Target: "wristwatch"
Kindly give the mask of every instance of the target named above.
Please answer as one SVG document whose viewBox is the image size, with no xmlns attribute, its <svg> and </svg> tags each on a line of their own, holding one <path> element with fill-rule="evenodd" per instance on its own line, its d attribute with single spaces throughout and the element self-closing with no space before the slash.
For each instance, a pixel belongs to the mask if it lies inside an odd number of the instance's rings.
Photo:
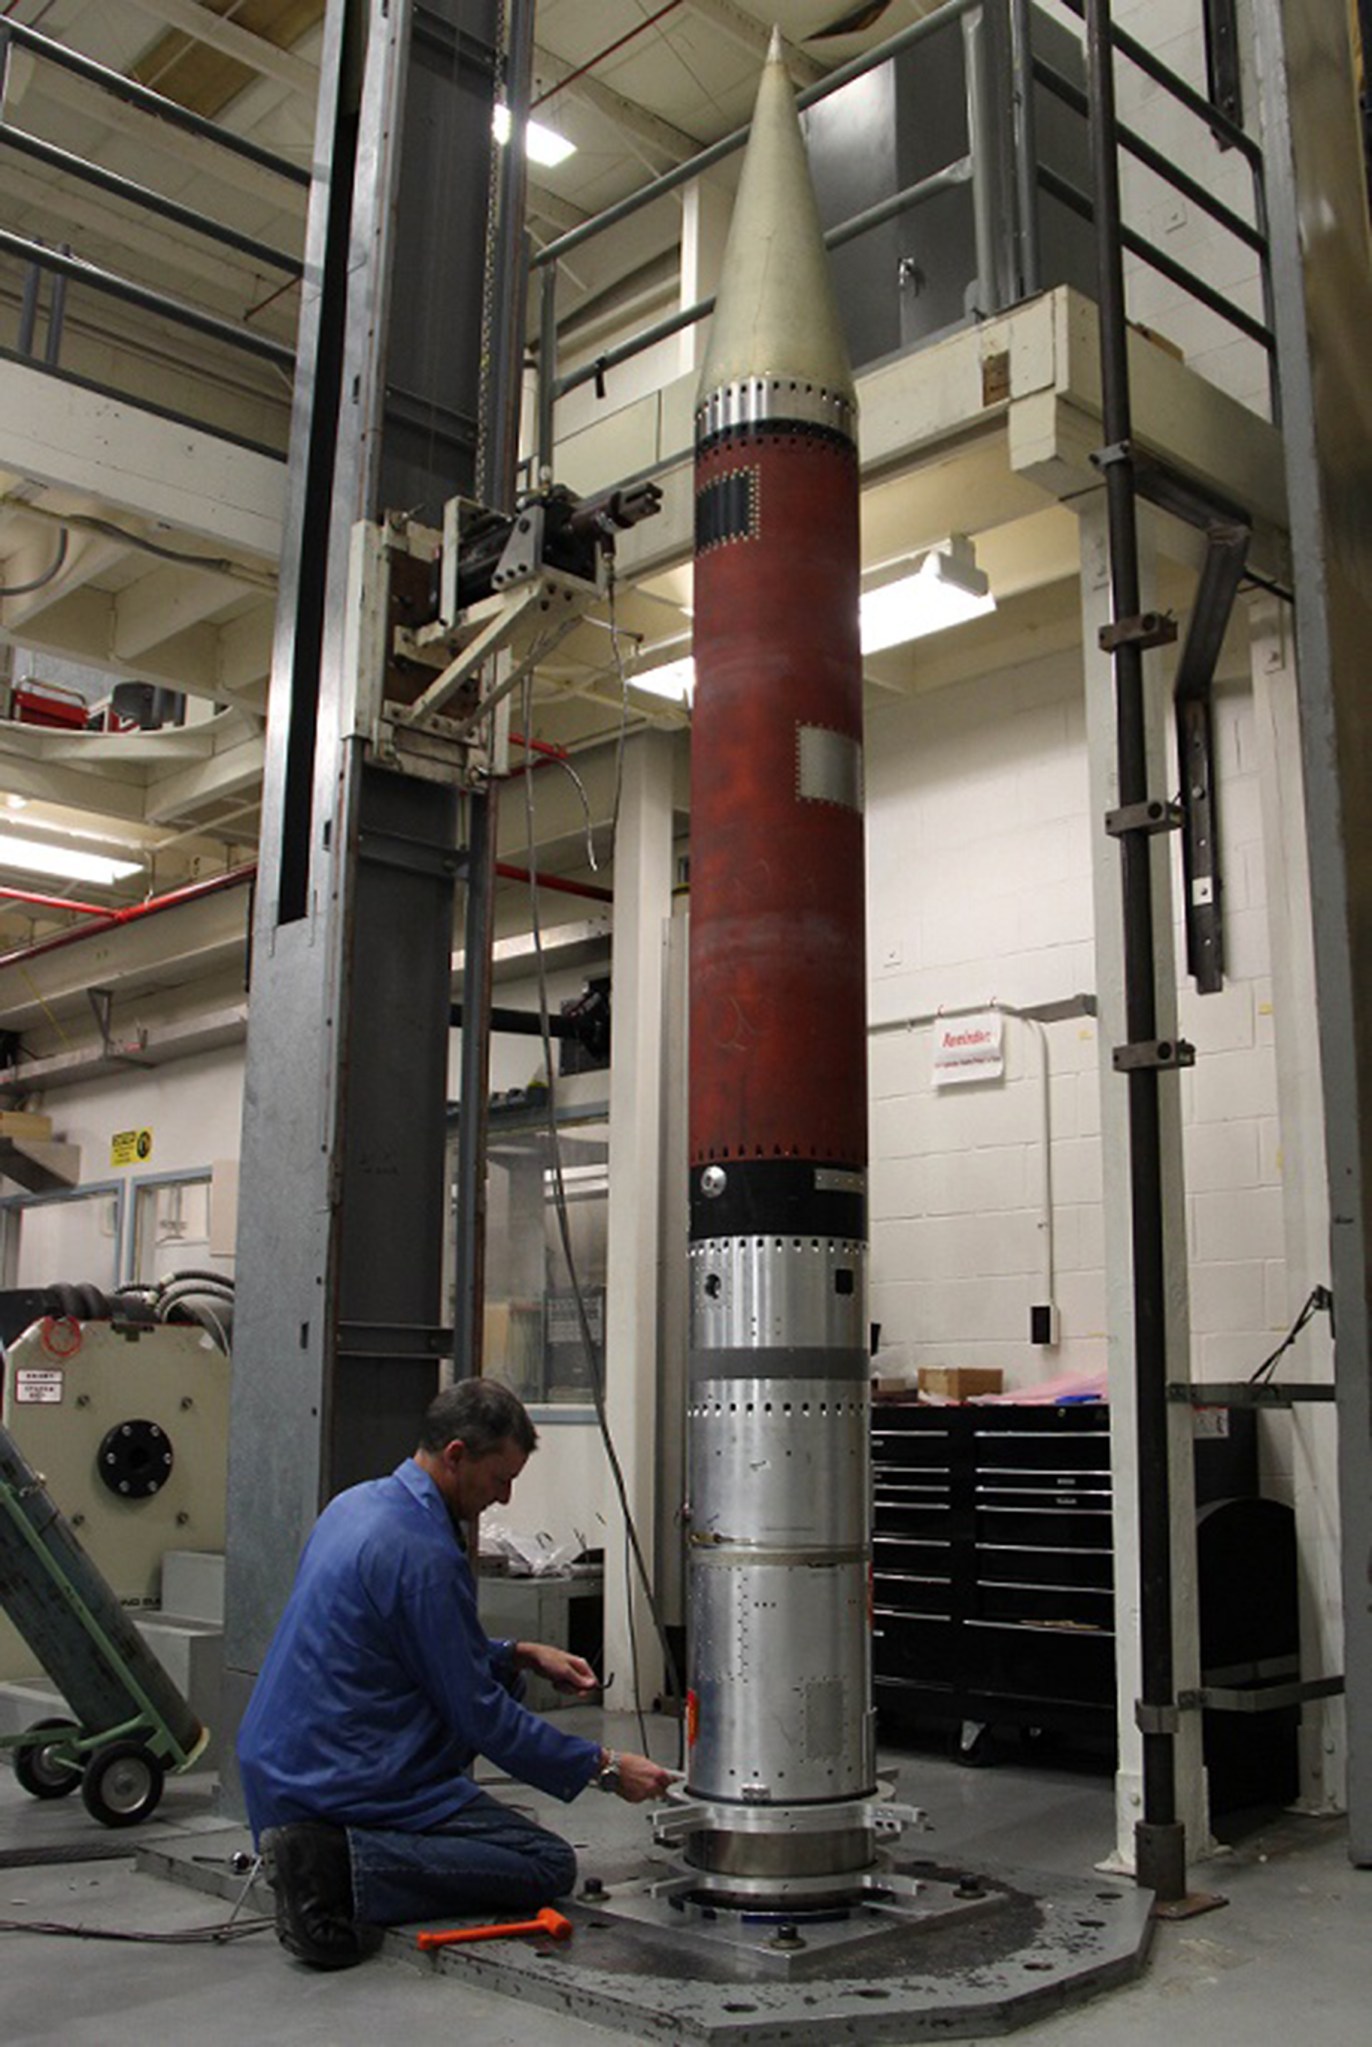
<svg viewBox="0 0 1372 2047">
<path fill-rule="evenodd" d="M 614 1750 L 602 1750 L 603 1760 L 592 1780 L 600 1791 L 608 1793 L 618 1793 L 622 1781 L 620 1761 Z"/>
</svg>

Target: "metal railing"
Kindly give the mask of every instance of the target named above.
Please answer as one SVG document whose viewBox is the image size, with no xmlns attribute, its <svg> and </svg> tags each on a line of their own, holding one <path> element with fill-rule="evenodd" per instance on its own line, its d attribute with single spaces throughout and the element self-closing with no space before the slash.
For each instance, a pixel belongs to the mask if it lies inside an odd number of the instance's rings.
<svg viewBox="0 0 1372 2047">
<path fill-rule="evenodd" d="M 131 205 L 154 219 L 165 220 L 281 274 L 287 285 L 298 280 L 304 271 L 300 259 L 158 191 L 61 148 L 15 124 L 5 107 L 13 52 L 18 49 L 59 68 L 153 119 L 207 142 L 291 185 L 308 189 L 311 174 L 294 163 L 21 24 L 0 21 L 0 148 Z M 66 287 L 71 282 L 291 372 L 294 365 L 294 347 L 250 326 L 81 257 L 67 243 L 56 249 L 33 237 L 0 228 L 0 251 L 26 266 L 20 319 L 18 354 L 29 357 L 33 351 L 41 277 L 54 278 L 45 361 L 55 368 L 59 356 Z"/>
<path fill-rule="evenodd" d="M 796 96 L 802 112 L 954 24 L 961 23 L 965 58 L 966 154 L 825 232 L 831 250 L 961 184 L 971 185 L 976 246 L 975 312 L 984 317 L 1043 289 L 1037 203 L 1041 191 L 1087 221 L 1094 218 L 1093 198 L 1038 159 L 1034 87 L 1041 87 L 1086 121 L 1088 100 L 1082 88 L 1032 49 L 1030 0 L 946 0 L 946 4 Z M 1270 272 L 1261 150 L 1249 135 L 1132 37 L 1116 28 L 1114 45 L 1168 95 L 1205 122 L 1221 143 L 1240 151 L 1252 171 L 1254 222 L 1246 221 L 1131 128 L 1116 124 L 1116 144 L 1251 251 L 1258 262 L 1266 318 L 1258 321 L 1134 228 L 1122 227 L 1121 239 L 1127 250 L 1263 350 L 1274 365 Z M 709 317 L 715 300 L 706 297 L 626 337 L 566 374 L 558 373 L 557 267 L 580 248 L 706 172 L 745 146 L 750 130 L 743 126 L 549 244 L 530 259 L 541 280 L 534 463 L 544 477 L 551 474 L 554 444 L 553 410 L 557 400 L 590 383 L 603 397 L 609 372 Z M 1008 236 L 994 218 L 1001 139 L 1009 113 L 1009 178 L 1014 216 Z M 987 53 L 1005 51 L 1010 91 L 1009 107 L 995 97 L 998 81 Z M 1061 0 L 1080 17 L 1084 0 Z M 652 466 L 661 470 L 680 458 L 671 454 Z M 1269 372 L 1275 412 L 1275 368 Z"/>
<path fill-rule="evenodd" d="M 1268 360 L 1269 390 L 1274 418 L 1278 412 L 1270 257 L 1262 149 L 1245 131 L 1131 35 L 1112 22 L 1109 39 L 1115 53 L 1126 58 L 1210 131 L 1217 141 L 1242 155 L 1250 171 L 1254 222 L 1246 221 L 1119 119 L 1113 122 L 1115 145 L 1257 255 L 1265 318 L 1256 321 L 1196 274 L 1126 224 L 1119 224 L 1121 246 L 1264 351 Z M 1031 76 L 1084 120 L 1090 118 L 1087 94 L 1053 67 L 1030 53 Z M 1036 174 L 1041 187 L 1086 220 L 1095 220 L 1095 200 L 1040 165 Z M 1084 16 L 1085 0 L 1061 0 L 1076 16 Z"/>
</svg>

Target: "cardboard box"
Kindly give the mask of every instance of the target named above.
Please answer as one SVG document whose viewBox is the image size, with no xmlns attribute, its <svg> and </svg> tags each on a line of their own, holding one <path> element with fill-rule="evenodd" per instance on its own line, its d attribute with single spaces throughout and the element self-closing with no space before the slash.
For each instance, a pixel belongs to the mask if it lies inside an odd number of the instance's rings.
<svg viewBox="0 0 1372 2047">
<path fill-rule="evenodd" d="M 977 1367 L 940 1367 L 922 1366 L 918 1368 L 919 1392 L 955 1401 L 965 1400 L 979 1395 L 998 1394 L 1003 1391 L 1003 1372 L 1001 1368 Z"/>
<path fill-rule="evenodd" d="M 0 1110 L 0 1139 L 39 1140 L 49 1140 L 52 1136 L 52 1118 L 46 1114 L 13 1110 Z"/>
</svg>

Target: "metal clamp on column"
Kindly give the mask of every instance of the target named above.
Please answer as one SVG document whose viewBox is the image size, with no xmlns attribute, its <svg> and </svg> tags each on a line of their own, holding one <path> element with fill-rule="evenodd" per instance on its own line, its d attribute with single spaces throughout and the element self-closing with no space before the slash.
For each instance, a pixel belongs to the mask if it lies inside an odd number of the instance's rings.
<svg viewBox="0 0 1372 2047">
<path fill-rule="evenodd" d="M 1146 649 L 1174 643 L 1178 635 L 1177 623 L 1172 613 L 1150 610 L 1113 621 L 1101 628 L 1098 634 L 1098 643 L 1102 652 L 1113 653 L 1122 645 L 1133 645 Z"/>
<path fill-rule="evenodd" d="M 1163 1705 L 1156 1705 L 1141 1701 L 1135 1701 L 1135 1722 L 1139 1731 L 1146 1736 L 1161 1735 L 1175 1736 L 1180 1730 L 1182 1705 L 1189 1702 L 1184 1700 Z"/>
<path fill-rule="evenodd" d="M 1134 832 L 1149 835 L 1179 829 L 1183 820 L 1182 806 L 1175 800 L 1150 799 L 1146 801 L 1117 808 L 1107 813 L 1104 822 L 1107 834 L 1118 839 Z"/>
<path fill-rule="evenodd" d="M 1112 1056 L 1114 1071 L 1126 1073 L 1143 1070 L 1172 1070 L 1194 1066 L 1196 1049 L 1188 1041 L 1166 1039 L 1141 1042 L 1114 1048 Z"/>
</svg>

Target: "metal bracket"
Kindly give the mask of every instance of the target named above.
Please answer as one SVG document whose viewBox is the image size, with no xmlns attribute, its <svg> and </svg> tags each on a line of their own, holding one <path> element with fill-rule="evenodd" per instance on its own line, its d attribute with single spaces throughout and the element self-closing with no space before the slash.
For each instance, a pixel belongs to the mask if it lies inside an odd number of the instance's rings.
<svg viewBox="0 0 1372 2047">
<path fill-rule="evenodd" d="M 419 725 L 444 707 L 483 664 L 499 652 L 510 649 L 517 636 L 525 643 L 495 689 L 487 691 L 476 709 L 449 724 L 446 736 L 454 740 L 463 738 L 485 719 L 496 704 L 515 689 L 529 669 L 551 652 L 599 594 L 592 584 L 546 569 L 529 580 L 519 582 L 508 597 L 495 595 L 474 607 L 468 617 L 478 626 L 477 635 L 412 705 L 394 710 L 392 721 L 399 730 Z"/>
<path fill-rule="evenodd" d="M 103 1051 L 107 1057 L 113 1049 L 111 1028 L 114 993 L 111 988 L 91 986 L 87 990 L 87 995 L 101 1039 Z"/>
<path fill-rule="evenodd" d="M 454 878 L 463 871 L 464 855 L 460 849 L 439 847 L 402 834 L 380 831 L 373 827 L 359 832 L 357 839 L 358 858 L 402 871 L 444 880 Z"/>
<path fill-rule="evenodd" d="M 1229 122 L 1241 127 L 1243 122 L 1242 88 L 1235 0 L 1202 0 L 1207 72 L 1208 97 Z M 1233 145 L 1216 125 L 1211 131 L 1219 148 L 1224 149 Z"/>
<path fill-rule="evenodd" d="M 452 1355 L 453 1332 L 450 1327 L 417 1323 L 378 1323 L 355 1321 L 340 1321 L 338 1325 L 337 1348 L 340 1356 L 402 1360 L 425 1360 Z"/>
<path fill-rule="evenodd" d="M 1187 1707 L 1191 1695 L 1182 1694 L 1175 1703 L 1164 1705 L 1153 1705 L 1140 1700 L 1135 1702 L 1135 1722 L 1139 1731 L 1145 1735 L 1176 1735 L 1180 1730 L 1182 1708 Z"/>
<path fill-rule="evenodd" d="M 1331 1403 L 1336 1399 L 1336 1386 L 1331 1382 L 1308 1383 L 1212 1382 L 1197 1384 L 1186 1382 L 1170 1382 L 1166 1388 L 1168 1402 L 1203 1409 L 1226 1407 L 1242 1407 L 1287 1409 L 1304 1402 Z"/>
<path fill-rule="evenodd" d="M 1143 1070 L 1172 1070 L 1194 1066 L 1196 1049 L 1189 1042 L 1178 1039 L 1146 1041 L 1114 1048 L 1112 1056 L 1114 1071 L 1126 1073 Z"/>
<path fill-rule="evenodd" d="M 1269 1684 L 1243 1690 L 1220 1686 L 1203 1686 L 1180 1693 L 1178 1704 L 1187 1710 L 1219 1710 L 1250 1715 L 1284 1709 L 1317 1699 L 1343 1695 L 1346 1680 L 1340 1675 L 1309 1680 Z"/>
<path fill-rule="evenodd" d="M 1097 642 L 1103 652 L 1112 653 L 1123 645 L 1134 645 L 1146 649 L 1174 643 L 1178 636 L 1177 622 L 1171 612 L 1149 611 L 1112 621 L 1100 629 Z"/>
<path fill-rule="evenodd" d="M 1104 821 L 1107 834 L 1118 839 L 1134 832 L 1149 835 L 1180 829 L 1183 819 L 1182 806 L 1175 800 L 1150 799 L 1146 801 L 1118 808 L 1107 813 Z"/>
</svg>

